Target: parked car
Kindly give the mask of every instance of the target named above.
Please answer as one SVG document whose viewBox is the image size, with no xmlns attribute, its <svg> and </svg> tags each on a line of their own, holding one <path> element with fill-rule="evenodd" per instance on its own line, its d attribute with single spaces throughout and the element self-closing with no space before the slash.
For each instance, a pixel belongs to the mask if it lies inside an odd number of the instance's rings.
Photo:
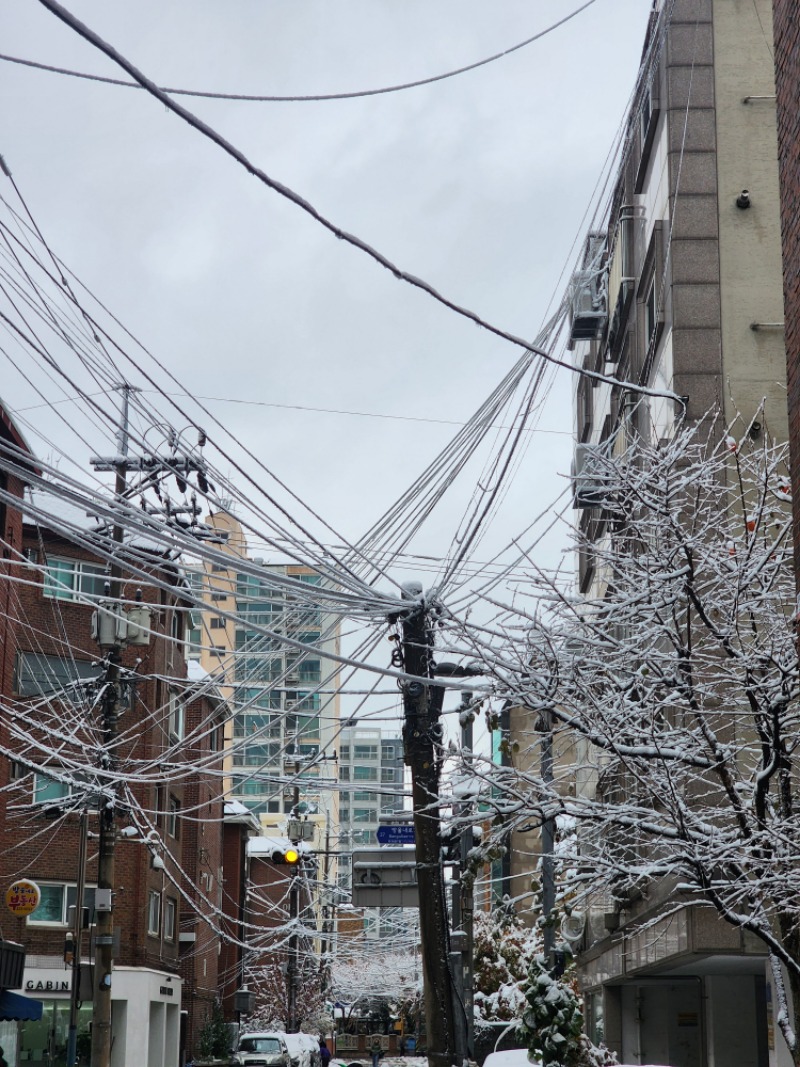
<svg viewBox="0 0 800 1067">
<path fill-rule="evenodd" d="M 283 1034 L 291 1059 L 292 1067 L 319 1067 L 320 1060 L 319 1053 L 319 1039 L 308 1034 L 302 1033 Z"/>
<path fill-rule="evenodd" d="M 242 1035 L 239 1040 L 238 1049 L 231 1061 L 233 1067 L 292 1067 L 292 1058 L 289 1051 L 286 1039 L 287 1035 L 277 1032 L 255 1032 Z"/>
</svg>

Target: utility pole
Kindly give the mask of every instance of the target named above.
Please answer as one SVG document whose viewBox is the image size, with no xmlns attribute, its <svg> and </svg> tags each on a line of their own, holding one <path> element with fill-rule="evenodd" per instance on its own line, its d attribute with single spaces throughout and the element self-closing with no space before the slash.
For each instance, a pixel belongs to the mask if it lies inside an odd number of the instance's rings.
<svg viewBox="0 0 800 1067">
<path fill-rule="evenodd" d="M 543 952 L 546 966 L 552 970 L 555 962 L 555 932 L 552 924 L 555 905 L 554 847 L 555 837 L 555 821 L 552 815 L 542 820 L 541 831 L 542 880 L 543 940 Z M 541 778 L 548 791 L 553 784 L 553 725 L 550 713 L 546 711 L 541 714 L 536 725 L 541 734 Z"/>
<path fill-rule="evenodd" d="M 73 919 L 72 942 L 73 954 L 71 976 L 70 1003 L 66 1063 L 66 1067 L 75 1067 L 77 1060 L 77 1019 L 80 994 L 81 960 L 82 956 L 83 902 L 85 883 L 88 830 L 88 810 L 84 806 L 80 818 L 80 826 L 78 866 L 75 911 Z"/>
<path fill-rule="evenodd" d="M 112 978 L 114 946 L 113 901 L 115 891 L 116 797 L 118 722 L 120 699 L 121 651 L 128 644 L 145 645 L 149 643 L 149 625 L 142 626 L 142 609 L 135 613 L 123 610 L 121 599 L 123 571 L 121 560 L 125 532 L 123 510 L 129 495 L 127 473 L 135 471 L 143 475 L 138 492 L 157 485 L 159 478 L 174 476 L 181 494 L 188 490 L 187 475 L 194 474 L 201 492 L 209 490 L 204 461 L 198 454 L 190 455 L 181 444 L 181 435 L 170 429 L 168 439 L 169 454 L 166 458 L 153 454 L 136 457 L 129 456 L 129 411 L 131 394 L 139 390 L 124 382 L 117 387 L 122 393 L 121 410 L 116 455 L 112 457 L 92 457 L 91 462 L 96 471 L 113 471 L 115 475 L 114 498 L 117 509 L 112 524 L 109 549 L 111 560 L 109 579 L 106 585 L 106 601 L 95 614 L 95 636 L 105 656 L 100 742 L 101 752 L 100 763 L 110 795 L 103 804 L 99 820 L 98 873 L 95 906 L 96 920 L 91 1062 L 91 1067 L 110 1067 L 112 1040 Z M 188 507 L 157 506 L 146 509 L 150 515 L 163 515 L 166 525 L 177 524 L 183 532 L 198 539 L 220 541 L 220 534 L 198 523 L 199 508 L 193 492 Z M 205 433 L 198 431 L 198 449 L 205 444 Z"/>
<path fill-rule="evenodd" d="M 402 683 L 404 714 L 404 758 L 411 771 L 419 901 L 420 933 L 429 1067 L 450 1067 L 455 1058 L 454 990 L 449 967 L 450 939 L 442 867 L 439 804 L 439 758 L 437 749 L 441 741 L 440 715 L 444 688 L 413 679 Z M 401 647 L 396 658 L 406 674 L 422 678 L 433 678 L 433 636 L 420 582 L 410 582 L 403 586 L 403 597 L 414 602 L 409 609 L 389 619 L 402 623 Z"/>
<path fill-rule="evenodd" d="M 292 867 L 289 897 L 289 915 L 291 930 L 289 945 L 289 957 L 287 965 L 287 1033 L 297 1033 L 299 1029 L 297 1002 L 299 942 L 297 929 L 299 908 L 299 870 L 301 862 L 298 858 L 297 864 Z M 299 781 L 296 777 L 293 795 L 293 805 L 289 825 L 290 829 L 299 823 L 298 812 L 300 801 L 300 788 Z M 297 848 L 299 844 L 299 837 L 290 833 L 289 838 L 293 847 Z M 299 774 L 299 763 L 295 763 L 295 775 Z"/>
<path fill-rule="evenodd" d="M 114 938 L 113 915 L 113 895 L 115 891 L 116 805 L 116 785 L 114 777 L 118 762 L 117 755 L 120 654 L 124 637 L 115 620 L 121 615 L 120 603 L 122 571 L 119 560 L 119 550 L 123 546 L 124 532 L 121 517 L 117 513 L 112 531 L 114 557 L 110 570 L 110 580 L 107 587 L 113 624 L 106 628 L 111 645 L 101 645 L 106 651 L 106 662 L 101 726 L 102 768 L 107 772 L 112 798 L 103 805 L 99 819 L 98 873 L 95 912 L 96 919 L 91 1058 L 91 1067 L 110 1067 L 112 1036 L 112 981 Z M 132 387 L 126 383 L 121 386 L 122 401 L 117 460 L 115 464 L 115 500 L 119 506 L 125 498 L 129 436 L 129 400 Z M 97 633 L 101 642 L 106 639 L 98 617 Z M 83 901 L 77 901 L 79 911 Z"/>
<path fill-rule="evenodd" d="M 459 897 L 461 928 L 464 942 L 461 955 L 462 999 L 465 1027 L 466 1060 L 474 1060 L 474 1012 L 473 1008 L 474 988 L 474 879 L 464 877 L 469 865 L 469 854 L 474 844 L 472 830 L 472 819 L 466 819 L 460 833 L 460 888 Z M 462 693 L 462 711 L 461 743 L 463 758 L 468 765 L 472 765 L 473 727 L 473 715 L 469 711 L 473 693 L 466 691 Z M 473 815 L 473 800 L 465 800 L 460 806 L 462 815 Z"/>
</svg>

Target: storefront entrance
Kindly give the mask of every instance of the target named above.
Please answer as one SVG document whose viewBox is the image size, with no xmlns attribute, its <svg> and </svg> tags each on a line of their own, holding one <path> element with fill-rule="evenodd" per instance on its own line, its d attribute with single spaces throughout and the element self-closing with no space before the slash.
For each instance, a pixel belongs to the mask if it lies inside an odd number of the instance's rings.
<svg viewBox="0 0 800 1067">
<path fill-rule="evenodd" d="M 37 1064 L 43 1067 L 66 1067 L 66 1056 L 69 1019 L 69 1001 L 65 999 L 43 999 L 43 1012 L 41 1020 L 36 1022 L 25 1022 L 20 1024 L 20 1048 L 19 1059 L 20 1067 L 27 1064 Z M 91 1005 L 85 1005 L 79 1009 L 77 1023 L 77 1048 L 79 1065 L 89 1064 L 89 1028 L 92 1012 Z"/>
</svg>

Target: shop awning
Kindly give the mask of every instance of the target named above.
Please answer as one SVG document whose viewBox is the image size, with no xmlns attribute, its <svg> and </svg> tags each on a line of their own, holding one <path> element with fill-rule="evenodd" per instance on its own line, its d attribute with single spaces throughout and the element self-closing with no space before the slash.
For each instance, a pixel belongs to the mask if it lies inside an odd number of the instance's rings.
<svg viewBox="0 0 800 1067">
<path fill-rule="evenodd" d="M 7 990 L 1 990 L 0 995 L 0 1021 L 37 1021 L 41 1019 L 43 1010 L 42 1002 L 21 995 Z"/>
</svg>

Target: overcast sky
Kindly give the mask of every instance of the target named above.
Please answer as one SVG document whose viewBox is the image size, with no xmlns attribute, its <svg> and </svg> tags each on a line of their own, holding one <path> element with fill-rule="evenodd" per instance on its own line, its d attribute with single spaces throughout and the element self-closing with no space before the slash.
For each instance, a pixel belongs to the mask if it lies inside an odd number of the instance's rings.
<svg viewBox="0 0 800 1067">
<path fill-rule="evenodd" d="M 518 350 L 442 308 L 334 237 L 252 177 L 148 95 L 0 62 L 5 119 L 0 149 L 50 246 L 145 345 L 195 394 L 212 399 L 213 412 L 337 528 L 354 539 L 394 500 L 452 434 L 454 426 L 262 406 L 293 405 L 429 419 L 466 420 L 518 356 Z M 425 87 L 357 100 L 310 103 L 240 103 L 179 98 L 267 172 L 302 195 L 321 212 L 451 298 L 518 336 L 535 337 L 586 224 L 585 216 L 634 83 L 651 0 L 596 0 L 584 12 L 540 40 L 490 65 Z M 135 0 L 66 0 L 69 9 L 160 85 L 234 93 L 302 95 L 363 90 L 429 77 L 482 59 L 528 38 L 580 6 L 581 0 L 283 0 Z M 485 551 L 505 541 L 564 489 L 570 458 L 570 381 L 560 377 L 535 435 Z M 34 0 L 15 0 L 3 10 L 3 53 L 112 77 L 124 74 Z M 86 461 L 64 427 L 41 410 L 19 412 L 79 463 Z M 437 555 L 447 548 L 458 503 L 433 520 L 417 548 Z M 0 375 L 0 396 L 14 411 L 38 401 L 9 366 Z M 40 454 L 52 451 L 28 425 L 27 436 Z M 547 550 L 555 560 L 563 531 Z"/>
</svg>

